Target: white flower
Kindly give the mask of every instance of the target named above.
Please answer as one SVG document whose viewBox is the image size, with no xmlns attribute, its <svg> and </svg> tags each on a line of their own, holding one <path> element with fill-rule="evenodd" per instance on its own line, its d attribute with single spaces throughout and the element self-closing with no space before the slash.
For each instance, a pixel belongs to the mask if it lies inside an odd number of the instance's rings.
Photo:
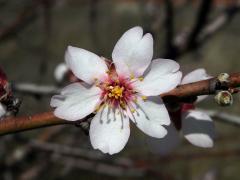
<svg viewBox="0 0 240 180">
<path fill-rule="evenodd" d="M 180 118 L 182 119 L 182 128 L 181 128 L 183 136 L 192 144 L 196 146 L 204 148 L 208 148 L 213 147 L 214 141 L 213 143 L 214 134 L 215 134 L 213 121 L 210 116 L 205 113 L 198 110 L 191 109 L 183 111 Z M 167 127 L 168 133 L 163 139 L 157 140 L 152 138 L 148 138 L 148 142 L 151 148 L 155 153 L 159 153 L 165 155 L 169 153 L 175 149 L 179 145 L 180 141 L 180 137 L 178 132 L 172 123 Z M 196 69 L 185 76 L 180 84 L 185 84 L 207 79 L 212 78 L 206 73 L 205 69 Z M 201 101 L 207 97 L 207 95 L 203 95 L 198 97 L 197 102 Z"/>
<path fill-rule="evenodd" d="M 148 33 L 144 35 L 141 27 L 135 27 L 125 32 L 115 46 L 112 55 L 113 63 L 106 64 L 104 59 L 86 50 L 70 46 L 68 48 L 65 55 L 65 59 L 68 66 L 77 77 L 88 84 L 74 83 L 66 87 L 62 90 L 60 95 L 53 96 L 51 100 L 51 106 L 56 108 L 54 113 L 57 117 L 71 121 L 75 121 L 83 118 L 91 113 L 96 112 L 96 116 L 92 119 L 90 127 L 90 140 L 93 147 L 100 150 L 105 153 L 113 154 L 122 150 L 126 144 L 130 135 L 129 118 L 140 129 L 145 133 L 153 137 L 160 138 L 164 137 L 167 133 L 166 129 L 161 125 L 170 125 L 170 118 L 159 94 L 169 91 L 174 88 L 180 83 L 182 74 L 179 70 L 179 64 L 171 60 L 161 59 L 152 60 L 153 54 L 153 40 L 152 35 Z"/>
</svg>

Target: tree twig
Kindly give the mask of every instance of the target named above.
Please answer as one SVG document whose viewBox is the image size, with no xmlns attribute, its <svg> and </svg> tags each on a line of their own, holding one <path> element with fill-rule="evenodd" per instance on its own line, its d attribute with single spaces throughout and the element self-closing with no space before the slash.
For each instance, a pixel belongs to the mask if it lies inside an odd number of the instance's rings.
<svg viewBox="0 0 240 180">
<path fill-rule="evenodd" d="M 198 39 L 198 43 L 200 44 L 208 39 L 218 31 L 222 29 L 223 27 L 229 23 L 230 23 L 233 18 L 238 12 L 240 8 L 240 2 L 235 2 L 228 7 L 216 18 L 205 27 L 200 35 Z"/>
<path fill-rule="evenodd" d="M 171 58 L 171 52 L 173 52 L 173 48 L 175 48 L 173 44 L 174 32 L 174 16 L 173 5 L 171 0 L 166 0 L 164 1 L 165 7 L 165 21 L 164 23 L 166 28 L 165 29 L 166 32 L 165 43 L 166 52 L 165 57 Z"/>
<path fill-rule="evenodd" d="M 211 110 L 199 109 L 204 112 L 213 118 L 219 121 L 220 122 L 231 124 L 235 126 L 240 126 L 240 117 L 236 115 L 232 115 L 224 112 L 222 112 L 215 110 Z"/>
<path fill-rule="evenodd" d="M 17 117 L 7 118 L 0 121 L 0 135 L 1 135 L 18 132 L 21 131 L 32 129 L 49 126 L 64 124 L 71 124 L 71 121 L 68 121 L 62 120 L 54 116 L 53 112 L 45 112 L 43 113 L 37 114 L 30 116 Z"/>
<path fill-rule="evenodd" d="M 199 34 L 200 34 L 207 23 L 208 17 L 211 9 L 212 1 L 213 0 L 202 0 L 201 5 L 200 5 L 198 14 L 195 22 L 196 22 L 192 30 L 192 31 L 189 36 L 187 42 L 187 48 L 192 48 L 196 46 L 197 45 L 197 41 Z"/>
<path fill-rule="evenodd" d="M 141 177 L 145 175 L 146 173 L 147 172 L 143 170 L 138 168 L 130 167 L 132 168 L 122 166 L 114 165 L 109 164 L 100 162 L 96 162 L 83 159 L 78 159 L 70 157 L 61 157 L 60 161 L 59 159 L 55 160 L 55 162 L 61 163 L 67 165 L 65 164 L 70 164 L 75 168 L 82 169 L 80 170 L 85 170 L 100 174 L 104 174 L 109 176 L 120 177 Z M 52 162 L 54 160 L 53 158 Z"/>
<path fill-rule="evenodd" d="M 199 11 L 199 20 L 203 19 L 204 21 L 203 22 L 197 21 L 194 29 L 190 33 L 189 35 L 189 32 L 182 32 L 178 34 L 175 38 L 173 46 L 175 48 L 173 48 L 164 56 L 163 57 L 167 58 L 176 59 L 184 54 L 197 48 L 203 45 L 207 40 L 214 35 L 226 25 L 230 22 L 239 11 L 240 7 L 240 2 L 236 1 L 235 3 L 232 3 L 221 12 L 220 15 L 210 22 L 206 23 L 208 13 L 206 13 L 204 9 L 202 11 Z M 209 4 L 208 0 L 204 1 L 201 7 L 205 6 L 204 3 Z M 210 5 L 211 4 L 207 5 L 208 9 L 210 9 Z M 205 14 L 205 15 L 201 17 L 200 14 Z"/>
<path fill-rule="evenodd" d="M 0 41 L 4 40 L 14 35 L 19 31 L 21 30 L 28 25 L 31 21 L 36 19 L 37 15 L 36 14 L 35 7 L 36 9 L 36 3 L 32 3 L 31 5 L 26 6 L 23 10 L 16 18 L 16 19 L 7 26 L 3 28 L 0 29 Z"/>
<path fill-rule="evenodd" d="M 80 158 L 82 158 L 90 160 L 105 162 L 111 164 L 128 167 L 133 166 L 134 163 L 130 159 L 122 157 L 119 157 L 114 159 L 108 158 L 110 157 L 98 151 L 95 151 L 81 148 L 77 147 L 73 147 L 68 145 L 61 144 L 49 142 L 45 142 L 37 140 L 33 140 L 32 142 L 31 140 L 30 146 L 31 148 L 43 151 L 50 152 L 55 154 L 59 154 L 62 156 L 74 157 L 75 159 Z"/>
<path fill-rule="evenodd" d="M 31 83 L 14 83 L 13 85 L 12 83 L 12 88 L 13 92 L 25 93 L 35 95 L 51 95 L 49 96 L 56 94 L 60 92 L 60 89 L 58 87 L 51 85 L 39 85 Z"/>
<path fill-rule="evenodd" d="M 214 94 L 218 90 L 222 90 L 220 89 L 226 90 L 226 88 L 234 88 L 240 86 L 240 73 L 235 73 L 230 75 L 229 82 L 221 84 L 216 78 L 212 78 L 207 80 L 200 81 L 193 83 L 182 85 L 179 86 L 167 93 L 161 94 L 161 96 L 166 103 L 174 98 L 174 101 L 180 101 L 189 98 L 201 95 L 205 95 Z M 73 121 L 66 121 L 58 118 L 54 116 L 53 112 L 47 112 L 29 116 L 17 117 L 7 118 L 0 121 L 0 135 L 3 135 L 31 129 L 43 127 L 56 125 L 63 124 L 72 124 L 76 125 L 79 124 L 79 121 L 71 122 Z M 79 120 L 82 121 L 84 120 Z"/>
</svg>

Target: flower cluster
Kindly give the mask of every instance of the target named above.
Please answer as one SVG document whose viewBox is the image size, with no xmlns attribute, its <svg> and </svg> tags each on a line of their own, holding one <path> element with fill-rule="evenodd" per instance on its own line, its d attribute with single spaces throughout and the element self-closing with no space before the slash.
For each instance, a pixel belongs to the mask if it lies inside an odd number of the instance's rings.
<svg viewBox="0 0 240 180">
<path fill-rule="evenodd" d="M 100 150 L 104 153 L 112 154 L 117 153 L 123 149 L 127 142 L 130 134 L 130 120 L 141 130 L 146 134 L 155 138 L 164 138 L 167 134 L 167 130 L 171 125 L 171 121 L 167 110 L 160 96 L 161 94 L 171 90 L 181 83 L 182 74 L 179 70 L 179 64 L 174 61 L 166 59 L 156 59 L 152 60 L 153 54 L 153 40 L 152 35 L 148 33 L 144 35 L 141 27 L 134 27 L 123 34 L 115 46 L 112 53 L 112 62 L 106 59 L 86 50 L 80 48 L 69 46 L 66 51 L 65 58 L 67 66 L 78 79 L 82 80 L 82 82 L 76 82 L 62 89 L 61 93 L 52 97 L 51 102 L 51 106 L 56 108 L 54 114 L 60 118 L 71 121 L 76 121 L 81 119 L 92 113 L 96 114 L 92 120 L 90 126 L 89 134 L 91 143 L 94 148 Z M 186 81 L 183 79 L 182 84 Z"/>
</svg>

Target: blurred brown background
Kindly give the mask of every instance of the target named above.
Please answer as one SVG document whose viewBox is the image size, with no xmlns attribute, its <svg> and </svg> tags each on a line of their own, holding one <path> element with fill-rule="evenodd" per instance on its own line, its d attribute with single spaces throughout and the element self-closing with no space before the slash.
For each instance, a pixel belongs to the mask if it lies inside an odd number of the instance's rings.
<svg viewBox="0 0 240 180">
<path fill-rule="evenodd" d="M 240 28 L 240 1 L 234 0 L 109 0 L 0 0 L 0 64 L 8 76 L 9 81 L 13 84 L 26 83 L 31 83 L 39 85 L 57 85 L 53 73 L 56 65 L 64 61 L 64 53 L 67 46 L 71 45 L 83 48 L 110 59 L 113 47 L 122 33 L 134 26 L 139 25 L 143 27 L 146 32 L 150 32 L 154 35 L 155 57 L 171 58 L 179 62 L 184 73 L 189 72 L 197 68 L 203 67 L 213 76 L 223 72 L 239 72 Z M 138 178 L 145 179 L 208 180 L 239 179 L 240 162 L 239 127 L 220 122 L 214 118 L 215 122 L 217 135 L 214 148 L 210 149 L 203 149 L 194 147 L 185 141 L 172 153 L 165 157 L 156 154 L 152 154 L 146 144 L 144 134 L 133 128 L 130 139 L 124 150 L 118 154 L 113 156 L 104 155 L 93 150 L 87 137 L 80 128 L 65 126 L 59 126 L 20 133 L 1 137 L 0 144 L 0 179 L 7 180 L 47 179 L 52 180 L 69 179 L 129 179 Z M 35 95 L 17 91 L 15 95 L 23 99 L 19 115 L 32 114 L 50 110 L 49 102 L 51 96 Z M 221 111 L 240 116 L 240 101 L 237 94 L 234 99 L 234 106 L 224 108 L 217 106 L 212 97 L 198 105 L 202 108 Z"/>
</svg>

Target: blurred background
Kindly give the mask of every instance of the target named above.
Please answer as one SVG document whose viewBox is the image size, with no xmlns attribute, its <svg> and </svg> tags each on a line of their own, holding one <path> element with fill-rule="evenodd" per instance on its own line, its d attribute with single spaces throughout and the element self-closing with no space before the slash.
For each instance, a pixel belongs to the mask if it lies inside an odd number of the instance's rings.
<svg viewBox="0 0 240 180">
<path fill-rule="evenodd" d="M 58 64 L 64 62 L 64 54 L 67 46 L 71 45 L 83 48 L 110 59 L 113 48 L 116 42 L 125 31 L 137 25 L 142 26 L 145 31 L 153 33 L 154 41 L 154 56 L 173 59 L 179 62 L 183 72 L 187 73 L 197 68 L 205 68 L 210 75 L 215 76 L 222 72 L 239 72 L 240 28 L 240 2 L 236 0 L 54 0 L 0 0 L 0 65 L 6 73 L 14 88 L 14 94 L 22 100 L 19 115 L 32 114 L 51 110 L 49 105 L 51 94 L 43 94 L 26 91 L 19 87 L 28 85 L 48 87 L 62 87 L 66 84 L 58 84 L 54 76 L 55 69 Z M 116 155 L 109 156 L 93 150 L 89 142 L 89 138 L 79 127 L 69 126 L 58 126 L 34 130 L 1 137 L 0 144 L 0 179 L 7 180 L 23 180 L 34 179 L 59 180 L 66 179 L 70 180 L 77 179 L 132 179 L 136 178 L 143 179 L 200 180 L 212 180 L 239 179 L 240 171 L 240 126 L 224 123 L 221 119 L 233 117 L 240 119 L 240 103 L 239 96 L 234 96 L 234 104 L 230 107 L 219 107 L 211 97 L 197 105 L 199 108 L 227 113 L 225 117 L 213 117 L 216 128 L 216 136 L 214 148 L 206 149 L 195 147 L 183 139 L 180 145 L 172 152 L 167 155 L 153 154 L 150 149 L 143 133 L 133 127 L 131 133 L 130 139 L 124 150 Z"/>
</svg>

